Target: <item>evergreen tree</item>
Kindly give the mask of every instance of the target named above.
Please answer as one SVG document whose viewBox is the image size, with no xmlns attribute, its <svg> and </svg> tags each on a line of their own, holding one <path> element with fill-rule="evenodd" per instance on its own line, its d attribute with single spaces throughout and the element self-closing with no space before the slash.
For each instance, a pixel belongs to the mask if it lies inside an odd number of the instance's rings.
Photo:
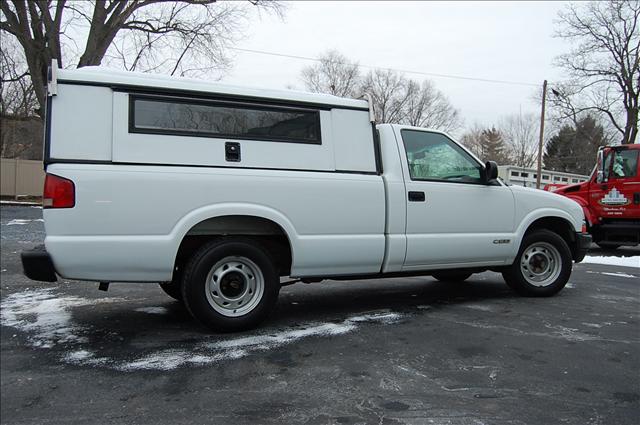
<svg viewBox="0 0 640 425">
<path fill-rule="evenodd" d="M 597 123 L 593 117 L 586 116 L 577 122 L 575 127 L 567 125 L 561 128 L 559 132 L 549 140 L 546 146 L 546 150 L 543 160 L 545 168 L 550 170 L 582 174 L 589 174 L 594 167 L 598 147 L 606 144 L 603 127 Z"/>
<path fill-rule="evenodd" d="M 507 148 L 502 133 L 494 127 L 490 129 L 486 129 L 482 131 L 480 143 L 483 154 L 483 158 L 485 161 L 490 160 L 494 161 L 500 165 L 507 165 L 510 161 Z"/>
</svg>

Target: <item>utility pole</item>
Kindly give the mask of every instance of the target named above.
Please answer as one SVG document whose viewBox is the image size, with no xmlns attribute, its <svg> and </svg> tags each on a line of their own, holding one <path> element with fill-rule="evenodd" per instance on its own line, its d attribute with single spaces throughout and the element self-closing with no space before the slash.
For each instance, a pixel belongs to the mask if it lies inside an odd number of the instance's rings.
<svg viewBox="0 0 640 425">
<path fill-rule="evenodd" d="M 542 99 L 541 116 L 540 128 L 539 143 L 538 155 L 537 164 L 536 187 L 538 189 L 540 189 L 541 180 L 542 162 L 542 156 L 544 141 L 544 134 L 545 112 L 546 101 L 547 85 L 547 80 L 544 80 L 543 85 Z"/>
</svg>

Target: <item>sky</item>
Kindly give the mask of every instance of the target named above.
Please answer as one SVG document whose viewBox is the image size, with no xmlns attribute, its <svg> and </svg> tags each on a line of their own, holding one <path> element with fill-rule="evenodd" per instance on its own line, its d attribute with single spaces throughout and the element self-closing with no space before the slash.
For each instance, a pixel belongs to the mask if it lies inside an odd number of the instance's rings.
<svg viewBox="0 0 640 425">
<path fill-rule="evenodd" d="M 567 4 L 560 2 L 287 2 L 284 19 L 264 13 L 251 18 L 246 35 L 235 47 L 298 56 L 317 57 L 329 49 L 335 49 L 362 65 L 430 73 L 519 82 L 524 84 L 503 84 L 420 75 L 407 73 L 408 77 L 420 80 L 430 78 L 461 113 L 466 128 L 476 124 L 487 126 L 497 124 L 504 115 L 523 113 L 539 113 L 540 105 L 539 97 L 543 80 L 558 81 L 562 79 L 562 71 L 553 66 L 554 57 L 571 48 L 564 41 L 553 37 L 557 13 Z M 234 50 L 231 54 L 233 66 L 223 78 L 223 82 L 269 88 L 304 88 L 300 78 L 300 70 L 314 62 L 245 52 Z"/>
</svg>

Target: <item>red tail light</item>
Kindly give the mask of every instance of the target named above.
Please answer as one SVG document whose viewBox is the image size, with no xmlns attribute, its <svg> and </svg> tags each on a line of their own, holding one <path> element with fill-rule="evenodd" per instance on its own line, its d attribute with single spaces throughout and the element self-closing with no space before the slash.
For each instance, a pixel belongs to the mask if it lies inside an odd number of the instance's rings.
<svg viewBox="0 0 640 425">
<path fill-rule="evenodd" d="M 71 180 L 47 173 L 45 179 L 43 198 L 43 208 L 72 208 L 75 204 L 75 185 Z"/>
</svg>

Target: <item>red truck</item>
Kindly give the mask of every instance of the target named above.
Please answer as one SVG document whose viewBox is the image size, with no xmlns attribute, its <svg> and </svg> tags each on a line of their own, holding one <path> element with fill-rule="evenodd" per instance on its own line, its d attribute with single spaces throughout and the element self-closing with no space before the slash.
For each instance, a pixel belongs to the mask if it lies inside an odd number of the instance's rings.
<svg viewBox="0 0 640 425">
<path fill-rule="evenodd" d="M 592 236 L 594 242 L 604 249 L 615 249 L 623 245 L 634 246 L 640 244 L 640 144 L 609 146 L 600 148 L 597 157 L 597 164 L 589 180 L 582 183 L 565 186 L 557 189 L 553 192 L 570 198 L 579 203 L 583 208 L 588 231 Z"/>
</svg>

